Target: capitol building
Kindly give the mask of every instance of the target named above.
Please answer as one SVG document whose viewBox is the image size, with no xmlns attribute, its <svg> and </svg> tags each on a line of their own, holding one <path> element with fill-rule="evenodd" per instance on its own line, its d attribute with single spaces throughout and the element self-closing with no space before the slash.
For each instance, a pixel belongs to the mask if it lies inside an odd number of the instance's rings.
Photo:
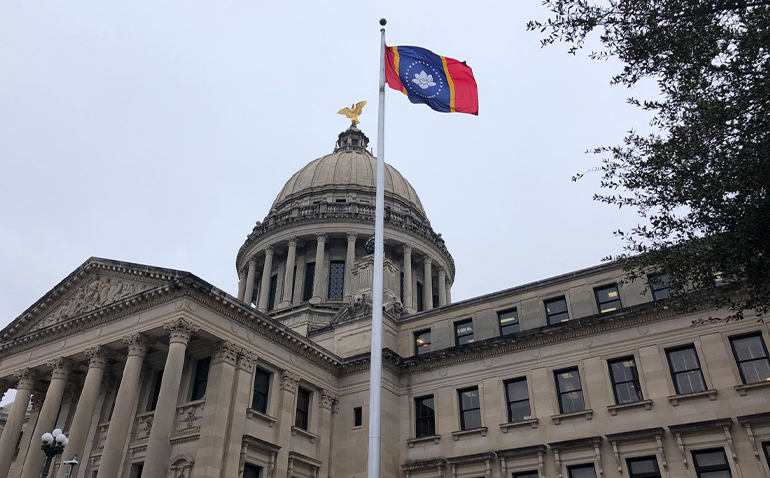
<svg viewBox="0 0 770 478">
<path fill-rule="evenodd" d="M 339 135 L 333 152 L 314 160 L 290 177 L 235 255 L 236 297 L 188 272 L 101 258 L 87 260 L 0 332 L 0 393 L 15 388 L 15 401 L 4 410 L 0 449 L 0 477 L 38 478 L 47 458 L 40 448 L 42 434 L 59 427 L 70 438 L 63 455 L 54 460 L 50 476 L 65 478 L 70 467 L 60 464 L 74 454 L 79 462 L 71 478 L 366 478 L 373 258 L 366 246 L 374 228 L 375 164 L 366 135 L 353 125 Z M 692 326 L 693 319 L 727 314 L 705 307 L 688 314 L 677 311 L 665 273 L 626 284 L 622 270 L 610 263 L 455 302 L 451 294 L 457 271 L 449 248 L 434 229 L 415 189 L 395 168 L 386 165 L 383 356 L 382 471 L 383 478 L 770 478 L 770 330 L 767 319 Z"/>
</svg>

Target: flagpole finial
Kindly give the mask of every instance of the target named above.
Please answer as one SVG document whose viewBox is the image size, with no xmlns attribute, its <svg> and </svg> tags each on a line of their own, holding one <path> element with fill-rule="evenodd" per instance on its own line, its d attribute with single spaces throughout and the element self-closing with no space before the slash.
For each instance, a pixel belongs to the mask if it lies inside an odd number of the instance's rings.
<svg viewBox="0 0 770 478">
<path fill-rule="evenodd" d="M 387 23 L 387 20 L 385 18 L 381 18 L 379 21 L 379 24 L 384 27 Z"/>
</svg>

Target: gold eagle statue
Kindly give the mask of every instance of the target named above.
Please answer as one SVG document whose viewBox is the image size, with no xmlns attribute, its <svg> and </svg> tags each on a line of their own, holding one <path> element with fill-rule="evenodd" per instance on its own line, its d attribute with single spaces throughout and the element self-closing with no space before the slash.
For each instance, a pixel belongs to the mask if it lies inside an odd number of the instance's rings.
<svg viewBox="0 0 770 478">
<path fill-rule="evenodd" d="M 367 101 L 364 100 L 354 104 L 350 107 L 346 107 L 338 111 L 338 114 L 343 115 L 351 120 L 353 126 L 354 126 L 361 122 L 357 119 L 362 113 L 362 108 L 366 105 Z"/>
</svg>

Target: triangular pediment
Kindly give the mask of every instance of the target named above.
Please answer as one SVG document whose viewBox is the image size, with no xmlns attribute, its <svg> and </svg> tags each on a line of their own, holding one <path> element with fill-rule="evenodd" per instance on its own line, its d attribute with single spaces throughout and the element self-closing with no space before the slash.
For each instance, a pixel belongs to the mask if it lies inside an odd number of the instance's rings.
<svg viewBox="0 0 770 478">
<path fill-rule="evenodd" d="M 91 258 L 40 299 L 0 333 L 0 339 L 8 339 L 51 327 L 71 319 L 126 300 L 156 288 L 164 286 L 188 273 L 167 269 L 96 258 Z"/>
</svg>

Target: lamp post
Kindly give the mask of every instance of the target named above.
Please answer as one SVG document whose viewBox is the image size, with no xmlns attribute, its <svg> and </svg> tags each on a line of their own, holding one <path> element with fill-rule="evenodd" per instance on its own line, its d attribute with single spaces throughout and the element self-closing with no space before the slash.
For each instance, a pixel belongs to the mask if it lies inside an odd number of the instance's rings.
<svg viewBox="0 0 770 478">
<path fill-rule="evenodd" d="M 64 435 L 60 429 L 56 429 L 49 433 L 45 433 L 41 438 L 43 443 L 41 447 L 47 457 L 47 458 L 42 471 L 41 478 L 45 478 L 48 476 L 51 463 L 55 456 L 63 453 L 64 448 L 69 442 L 68 438 Z"/>
</svg>

